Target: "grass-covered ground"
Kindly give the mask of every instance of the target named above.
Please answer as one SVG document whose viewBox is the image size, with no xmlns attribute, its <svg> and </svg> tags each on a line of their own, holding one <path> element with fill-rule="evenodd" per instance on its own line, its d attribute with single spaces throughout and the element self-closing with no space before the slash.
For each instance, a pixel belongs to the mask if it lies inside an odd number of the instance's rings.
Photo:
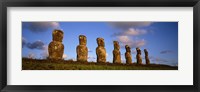
<svg viewBox="0 0 200 92">
<path fill-rule="evenodd" d="M 55 61 L 45 60 L 31 59 L 23 58 L 22 61 L 22 70 L 178 70 L 178 67 L 174 67 L 166 65 L 161 65 L 155 64 L 145 65 L 129 64 L 131 65 L 122 64 L 104 63 L 88 62 L 82 63 L 84 62 L 79 62 L 71 60 L 67 60 Z"/>
</svg>

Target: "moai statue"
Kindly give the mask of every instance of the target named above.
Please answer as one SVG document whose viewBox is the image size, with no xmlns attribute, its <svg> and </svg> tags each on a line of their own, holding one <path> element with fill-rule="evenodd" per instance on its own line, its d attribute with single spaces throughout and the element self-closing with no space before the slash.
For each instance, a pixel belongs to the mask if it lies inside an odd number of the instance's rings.
<svg viewBox="0 0 200 92">
<path fill-rule="evenodd" d="M 146 64 L 150 64 L 150 59 L 149 61 L 148 53 L 147 49 L 144 49 L 145 56 Z"/>
<path fill-rule="evenodd" d="M 63 31 L 59 30 L 55 29 L 57 30 L 54 30 L 52 34 L 53 39 L 54 40 L 50 42 L 48 48 L 49 55 L 48 59 L 58 60 L 62 60 L 63 58 L 64 49 L 64 45 L 62 43 L 63 37 L 63 33 L 64 35 Z"/>
<path fill-rule="evenodd" d="M 120 46 L 118 41 L 113 41 L 114 46 L 113 55 L 113 63 L 121 63 L 121 59 Z"/>
<path fill-rule="evenodd" d="M 137 61 L 137 64 L 142 64 L 142 62 L 141 51 L 139 47 L 136 48 L 137 53 L 136 57 Z"/>
<path fill-rule="evenodd" d="M 98 47 L 96 48 L 97 62 L 100 63 L 105 63 L 106 61 L 106 52 L 104 40 L 103 38 L 98 38 L 96 39 L 97 41 Z"/>
<path fill-rule="evenodd" d="M 86 62 L 87 62 L 88 54 L 88 49 L 86 45 L 87 44 L 87 40 L 86 36 L 82 35 L 79 35 L 79 44 L 76 49 L 77 57 L 77 61 Z"/>
<path fill-rule="evenodd" d="M 132 60 L 131 49 L 127 44 L 125 47 L 126 50 L 125 55 L 126 60 L 126 64 L 131 64 L 132 62 Z"/>
</svg>

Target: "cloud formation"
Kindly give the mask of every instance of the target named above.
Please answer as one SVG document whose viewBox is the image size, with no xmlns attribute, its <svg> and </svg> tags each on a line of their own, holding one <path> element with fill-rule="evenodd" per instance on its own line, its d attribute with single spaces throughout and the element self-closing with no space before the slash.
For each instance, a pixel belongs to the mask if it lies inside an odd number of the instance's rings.
<svg viewBox="0 0 200 92">
<path fill-rule="evenodd" d="M 31 49 L 35 49 L 44 50 L 45 49 L 45 45 L 41 40 L 37 40 L 39 41 L 36 41 L 32 43 L 28 42 L 26 45 L 27 48 Z"/>
<path fill-rule="evenodd" d="M 167 59 L 158 57 L 150 56 L 149 55 L 149 59 L 150 59 L 155 62 L 160 63 L 171 63 L 175 61 L 172 59 Z"/>
<path fill-rule="evenodd" d="M 96 57 L 92 56 L 91 57 L 89 54 L 88 59 L 96 59 Z"/>
<path fill-rule="evenodd" d="M 23 36 L 22 39 L 22 48 L 26 45 L 27 41 Z"/>
<path fill-rule="evenodd" d="M 88 57 L 88 61 L 96 61 L 96 57 L 89 55 Z"/>
<path fill-rule="evenodd" d="M 65 54 L 63 54 L 63 59 L 66 59 L 67 57 L 67 55 Z"/>
<path fill-rule="evenodd" d="M 133 36 L 143 35 L 148 33 L 148 31 L 146 30 L 133 28 L 129 28 L 129 29 L 123 32 L 114 33 L 112 36 L 120 36 L 124 35 Z"/>
<path fill-rule="evenodd" d="M 33 59 L 37 58 L 36 57 L 35 53 L 31 52 L 28 54 L 28 58 Z"/>
<path fill-rule="evenodd" d="M 147 34 L 149 31 L 145 29 L 139 28 L 136 27 L 144 27 L 149 26 L 154 22 L 112 22 L 109 24 L 116 28 L 120 29 L 120 32 L 116 32 L 112 35 L 110 35 L 118 38 L 116 39 L 120 40 L 118 41 L 122 43 L 122 46 L 128 45 L 132 48 L 145 46 L 144 45 L 146 44 L 146 40 L 142 39 L 143 40 L 133 39 L 133 37 L 134 37 Z"/>
<path fill-rule="evenodd" d="M 161 54 L 166 54 L 173 53 L 173 51 L 169 50 L 164 50 L 159 53 Z"/>
<path fill-rule="evenodd" d="M 120 43 L 122 43 L 123 48 L 125 45 L 128 45 L 132 48 L 141 47 L 145 45 L 146 43 L 146 41 L 144 39 L 140 40 L 131 39 L 131 37 L 127 36 L 119 36 L 117 37 Z"/>
<path fill-rule="evenodd" d="M 44 48 L 40 54 L 40 55 L 42 59 L 46 59 L 49 55 L 48 50 L 48 46 L 46 45 L 45 44 Z"/>
<path fill-rule="evenodd" d="M 32 43 L 27 41 L 26 38 L 22 37 L 22 48 L 25 47 L 29 48 L 30 49 L 34 49 L 43 50 L 47 50 L 47 46 L 45 46 L 44 42 L 40 41 L 42 40 L 38 40 L 34 42 L 32 42 Z"/>
<path fill-rule="evenodd" d="M 88 52 L 94 52 L 92 50 L 88 49 Z"/>
<path fill-rule="evenodd" d="M 151 57 L 152 61 L 159 62 L 170 62 L 167 60 L 162 58 L 156 57 Z"/>
<path fill-rule="evenodd" d="M 126 30 L 130 28 L 140 27 L 149 26 L 154 22 L 111 22 L 109 23 L 112 27 L 121 29 L 125 30 L 124 29 Z"/>
<path fill-rule="evenodd" d="M 132 49 L 132 54 L 137 54 L 137 52 L 135 48 L 133 51 Z"/>
<path fill-rule="evenodd" d="M 177 66 L 178 65 L 178 61 L 177 63 L 176 59 L 163 58 L 159 57 L 149 56 L 149 58 L 152 63 L 161 64 L 165 64 L 173 66 Z"/>
<path fill-rule="evenodd" d="M 50 29 L 53 30 L 54 29 L 58 29 L 59 27 L 59 23 L 57 22 L 26 22 L 28 23 L 24 23 L 23 27 L 26 29 L 30 30 L 32 32 L 37 33 L 44 32 Z"/>
</svg>

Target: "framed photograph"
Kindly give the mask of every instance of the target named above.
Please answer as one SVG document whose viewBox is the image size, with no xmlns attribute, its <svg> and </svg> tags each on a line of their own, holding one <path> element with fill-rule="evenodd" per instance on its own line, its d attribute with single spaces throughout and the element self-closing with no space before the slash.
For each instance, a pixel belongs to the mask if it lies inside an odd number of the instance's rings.
<svg viewBox="0 0 200 92">
<path fill-rule="evenodd" d="M 199 57 L 198 59 L 199 49 L 199 15 L 200 5 L 199 0 L 173 0 L 169 1 L 147 0 L 118 0 L 114 1 L 106 0 L 97 1 L 87 0 L 83 1 L 79 0 L 59 0 L 55 1 L 51 0 L 44 1 L 38 0 L 31 1 L 19 0 L 9 0 L 1 2 L 1 17 L 0 21 L 1 27 L 0 50 L 1 80 L 1 91 L 31 91 L 35 90 L 40 91 L 45 91 L 49 90 L 54 91 L 99 91 L 136 91 L 145 92 L 149 91 L 166 92 L 172 91 L 177 92 L 199 92 Z"/>
</svg>

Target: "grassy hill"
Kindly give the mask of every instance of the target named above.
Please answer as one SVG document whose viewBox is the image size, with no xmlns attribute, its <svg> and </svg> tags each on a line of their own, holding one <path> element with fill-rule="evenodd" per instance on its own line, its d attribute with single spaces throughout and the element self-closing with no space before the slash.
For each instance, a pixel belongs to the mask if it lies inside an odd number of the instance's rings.
<svg viewBox="0 0 200 92">
<path fill-rule="evenodd" d="M 22 61 L 22 70 L 178 70 L 178 67 L 176 67 L 165 65 L 154 64 L 146 65 L 138 65 L 134 63 L 129 65 L 125 64 L 121 64 L 105 63 L 87 62 L 79 62 L 71 60 L 52 61 L 48 60 L 32 59 L 31 59 L 23 58 Z"/>
</svg>

